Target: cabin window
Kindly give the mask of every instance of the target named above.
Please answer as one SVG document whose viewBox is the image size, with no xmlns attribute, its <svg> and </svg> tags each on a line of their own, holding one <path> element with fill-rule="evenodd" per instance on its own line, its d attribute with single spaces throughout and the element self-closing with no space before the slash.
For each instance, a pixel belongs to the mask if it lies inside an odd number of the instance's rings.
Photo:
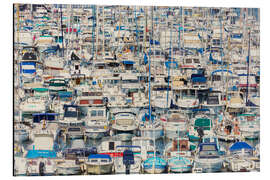
<svg viewBox="0 0 270 180">
<path fill-rule="evenodd" d="M 103 110 L 99 110 L 98 112 L 98 116 L 103 116 L 104 112 L 103 114 L 104 111 Z"/>
<path fill-rule="evenodd" d="M 101 162 L 109 162 L 105 159 L 102 159 Z"/>
<path fill-rule="evenodd" d="M 98 162 L 98 160 L 97 159 L 93 159 L 93 160 L 90 161 L 92 162 Z"/>
<path fill-rule="evenodd" d="M 199 59 L 193 59 L 194 63 L 199 64 L 200 63 Z"/>
<path fill-rule="evenodd" d="M 221 76 L 219 75 L 213 75 L 212 78 L 213 81 L 221 81 Z"/>
<path fill-rule="evenodd" d="M 109 150 L 114 150 L 115 142 L 109 142 Z"/>
<path fill-rule="evenodd" d="M 69 132 L 73 132 L 80 131 L 80 128 L 69 128 L 68 130 Z"/>
<path fill-rule="evenodd" d="M 97 112 L 94 110 L 91 111 L 91 116 L 93 117 L 97 115 Z"/>
<path fill-rule="evenodd" d="M 207 100 L 207 104 L 218 104 L 219 103 L 218 96 L 209 96 Z"/>
<path fill-rule="evenodd" d="M 192 59 L 186 59 L 186 62 L 187 64 L 192 63 Z"/>
<path fill-rule="evenodd" d="M 78 70 L 79 69 L 79 65 L 75 65 L 75 70 Z"/>
</svg>

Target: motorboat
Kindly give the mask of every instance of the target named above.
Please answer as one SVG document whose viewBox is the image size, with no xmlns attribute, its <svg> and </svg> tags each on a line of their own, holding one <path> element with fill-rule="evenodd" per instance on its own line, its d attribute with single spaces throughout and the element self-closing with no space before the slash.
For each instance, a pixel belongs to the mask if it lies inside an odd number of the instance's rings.
<svg viewBox="0 0 270 180">
<path fill-rule="evenodd" d="M 217 144 L 213 143 L 201 143 L 199 145 L 197 154 L 195 156 L 193 170 L 193 172 L 204 172 L 202 173 L 209 172 L 220 172 L 223 167 L 224 158 L 220 155 L 217 148 Z"/>
<path fill-rule="evenodd" d="M 85 163 L 86 168 L 85 170 L 87 174 L 97 174 L 95 175 L 102 174 L 111 174 L 113 169 L 113 161 L 111 157 L 109 155 L 105 154 L 91 154 L 88 158 L 88 159 Z"/>
<path fill-rule="evenodd" d="M 188 119 L 187 115 L 184 114 L 178 110 L 169 110 L 165 115 L 161 117 L 164 128 L 164 133 L 166 138 L 173 139 L 177 137 L 183 137 L 187 135 L 188 129 Z"/>
<path fill-rule="evenodd" d="M 88 111 L 87 116 L 84 120 L 85 122 L 85 135 L 87 138 L 98 139 L 99 139 L 109 134 L 109 119 L 108 115 L 109 115 L 105 107 L 90 107 L 86 110 Z"/>
</svg>

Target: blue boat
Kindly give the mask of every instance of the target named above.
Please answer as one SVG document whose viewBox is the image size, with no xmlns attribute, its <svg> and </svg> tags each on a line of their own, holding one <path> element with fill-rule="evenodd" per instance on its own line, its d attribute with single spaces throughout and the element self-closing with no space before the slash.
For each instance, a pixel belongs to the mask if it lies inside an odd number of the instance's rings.
<svg viewBox="0 0 270 180">
<path fill-rule="evenodd" d="M 167 162 L 163 159 L 159 157 L 153 157 L 149 158 L 143 162 L 143 167 L 145 172 L 148 173 L 155 174 L 159 174 L 165 171 L 165 170 L 167 166 Z"/>
</svg>

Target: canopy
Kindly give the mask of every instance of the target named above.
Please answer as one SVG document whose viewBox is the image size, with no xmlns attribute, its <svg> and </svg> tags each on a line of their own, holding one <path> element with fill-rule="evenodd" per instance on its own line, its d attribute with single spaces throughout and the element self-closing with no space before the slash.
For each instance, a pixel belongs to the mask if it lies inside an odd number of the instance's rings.
<svg viewBox="0 0 270 180">
<path fill-rule="evenodd" d="M 229 149 L 231 151 L 235 151 L 243 149 L 252 150 L 253 150 L 253 147 L 252 147 L 248 144 L 245 142 L 237 142 L 233 144 Z"/>
<path fill-rule="evenodd" d="M 215 73 L 222 72 L 227 72 L 231 74 L 232 74 L 232 71 L 224 69 L 219 69 L 221 70 L 216 70 L 211 73 L 212 77 Z"/>
<path fill-rule="evenodd" d="M 26 156 L 26 158 L 32 159 L 37 158 L 56 158 L 56 152 L 48 150 L 29 150 Z"/>
<path fill-rule="evenodd" d="M 201 127 L 210 128 L 208 127 L 212 126 L 212 121 L 210 119 L 206 118 L 199 118 L 197 119 L 196 119 L 194 124 L 195 128 Z"/>
<path fill-rule="evenodd" d="M 42 120 L 53 120 L 51 121 L 55 120 L 55 116 L 57 116 L 60 114 L 56 113 L 36 113 L 32 114 L 33 118 L 33 122 L 36 123 L 38 123 Z"/>
<path fill-rule="evenodd" d="M 68 97 L 72 97 L 72 92 L 59 91 L 58 94 L 59 97 L 63 98 Z"/>
<path fill-rule="evenodd" d="M 33 88 L 34 91 L 39 92 L 45 92 L 49 90 L 46 88 Z"/>
<path fill-rule="evenodd" d="M 94 159 L 99 158 L 106 159 L 104 158 L 109 159 L 111 160 L 111 159 L 110 155 L 106 154 L 90 154 L 92 155 L 88 156 L 88 159 L 93 159 L 96 158 Z"/>
<path fill-rule="evenodd" d="M 121 62 L 124 64 L 133 65 L 135 62 L 134 61 L 126 60 Z"/>
</svg>

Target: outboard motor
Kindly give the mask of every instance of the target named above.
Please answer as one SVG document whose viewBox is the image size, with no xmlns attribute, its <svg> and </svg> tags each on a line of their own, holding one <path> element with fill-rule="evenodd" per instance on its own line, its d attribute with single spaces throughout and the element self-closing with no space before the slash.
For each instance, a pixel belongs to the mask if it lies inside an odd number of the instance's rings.
<svg viewBox="0 0 270 180">
<path fill-rule="evenodd" d="M 198 134 L 200 138 L 200 144 L 202 141 L 202 137 L 204 136 L 204 132 L 203 128 L 199 127 L 197 129 Z"/>
<path fill-rule="evenodd" d="M 134 155 L 132 151 L 130 150 L 125 150 L 123 153 L 123 163 L 126 167 L 126 174 L 130 174 L 130 165 L 134 164 L 135 163 L 134 159 Z"/>
<path fill-rule="evenodd" d="M 45 163 L 44 162 L 40 162 L 39 165 L 39 174 L 40 176 L 44 176 L 45 174 Z"/>
</svg>

